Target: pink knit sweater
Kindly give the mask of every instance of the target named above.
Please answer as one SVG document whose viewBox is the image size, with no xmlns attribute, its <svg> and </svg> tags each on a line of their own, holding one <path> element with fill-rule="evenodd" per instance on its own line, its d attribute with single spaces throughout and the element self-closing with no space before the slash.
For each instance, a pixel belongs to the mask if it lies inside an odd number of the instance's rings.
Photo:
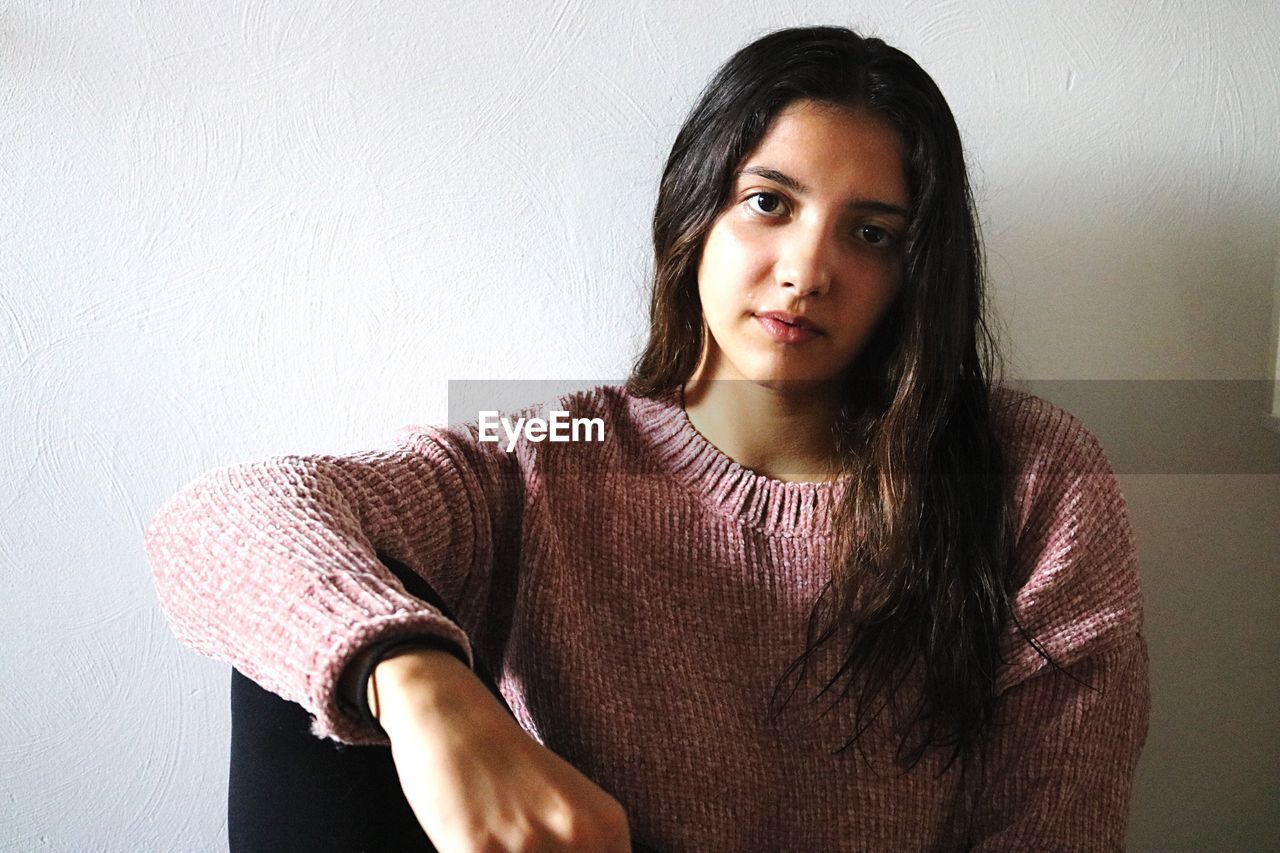
<svg viewBox="0 0 1280 853">
<path fill-rule="evenodd" d="M 314 733 L 357 744 L 380 740 L 336 702 L 338 676 L 354 654 L 372 641 L 420 633 L 450 639 L 491 668 L 523 728 L 617 798 L 628 812 L 633 839 L 669 851 L 1122 850 L 1133 774 L 1147 731 L 1150 704 L 1139 576 L 1124 500 L 1098 441 L 1077 419 L 1040 398 L 1003 388 L 993 399 L 998 433 L 1018 471 L 1020 622 L 1057 661 L 1097 690 L 1090 690 L 1045 662 L 1011 626 L 1006 639 L 998 736 L 983 756 L 982 773 L 941 772 L 946 754 L 930 754 L 908 774 L 896 767 L 890 718 L 841 755 L 830 754 L 851 736 L 849 718 L 803 701 L 819 683 L 811 677 L 779 718 L 764 714 L 774 684 L 804 644 L 804 626 L 831 547 L 833 503 L 847 483 L 787 483 L 745 470 L 697 433 L 676 399 L 638 398 L 612 385 L 539 406 L 606 421 L 604 442 L 479 442 L 474 426 L 405 428 L 386 448 L 347 455 L 286 456 L 210 470 L 170 499 L 146 528 L 146 545 L 162 607 L 181 642 L 224 661 L 315 715 Z M 374 558 L 379 550 L 420 571 L 454 608 L 457 625 L 414 597 Z"/>
</svg>

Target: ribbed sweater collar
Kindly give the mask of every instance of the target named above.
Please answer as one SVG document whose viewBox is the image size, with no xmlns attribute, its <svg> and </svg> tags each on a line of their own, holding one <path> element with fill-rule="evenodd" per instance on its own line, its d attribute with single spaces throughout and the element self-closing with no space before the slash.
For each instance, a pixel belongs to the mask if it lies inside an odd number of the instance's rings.
<svg viewBox="0 0 1280 853">
<path fill-rule="evenodd" d="M 632 425 L 645 445 L 646 454 L 660 470 L 680 482 L 709 507 L 765 534 L 789 537 L 829 537 L 832 533 L 832 514 L 849 481 L 848 476 L 832 483 L 788 482 L 762 475 L 741 466 L 699 433 L 684 410 L 678 390 L 656 398 L 638 397 L 625 392 Z"/>
</svg>

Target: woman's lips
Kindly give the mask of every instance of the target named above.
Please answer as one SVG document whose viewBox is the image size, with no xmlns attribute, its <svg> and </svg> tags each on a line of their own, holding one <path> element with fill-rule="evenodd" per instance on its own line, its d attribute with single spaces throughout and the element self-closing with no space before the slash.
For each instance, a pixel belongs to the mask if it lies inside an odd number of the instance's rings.
<svg viewBox="0 0 1280 853">
<path fill-rule="evenodd" d="M 815 330 L 808 327 L 788 324 L 772 317 L 753 315 L 771 337 L 780 343 L 793 344 L 803 343 L 818 337 L 819 333 Z"/>
</svg>

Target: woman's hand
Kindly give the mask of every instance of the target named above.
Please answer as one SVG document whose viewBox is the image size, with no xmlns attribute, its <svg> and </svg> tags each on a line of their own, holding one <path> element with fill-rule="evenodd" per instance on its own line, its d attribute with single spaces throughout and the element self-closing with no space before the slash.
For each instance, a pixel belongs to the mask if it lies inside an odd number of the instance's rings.
<svg viewBox="0 0 1280 853">
<path fill-rule="evenodd" d="M 467 666 L 447 651 L 419 649 L 381 661 L 369 686 L 370 701 L 391 741 L 392 753 L 403 791 L 421 826 L 441 853 L 471 853 L 477 851 L 589 851 L 630 853 L 627 816 L 619 803 L 569 764 L 528 735 Z"/>
</svg>

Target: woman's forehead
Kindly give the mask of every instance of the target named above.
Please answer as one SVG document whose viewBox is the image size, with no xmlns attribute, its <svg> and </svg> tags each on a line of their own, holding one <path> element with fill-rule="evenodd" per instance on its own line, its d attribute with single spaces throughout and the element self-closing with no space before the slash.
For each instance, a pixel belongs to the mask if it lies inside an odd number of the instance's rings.
<svg viewBox="0 0 1280 853">
<path fill-rule="evenodd" d="M 760 142 L 734 172 L 740 182 L 745 174 L 780 173 L 791 180 L 779 181 L 798 193 L 840 191 L 842 187 L 861 194 L 870 193 L 905 207 L 909 202 L 901 137 L 896 128 L 884 118 L 868 110 L 855 110 L 807 101 L 787 106 L 777 114 Z"/>
</svg>

